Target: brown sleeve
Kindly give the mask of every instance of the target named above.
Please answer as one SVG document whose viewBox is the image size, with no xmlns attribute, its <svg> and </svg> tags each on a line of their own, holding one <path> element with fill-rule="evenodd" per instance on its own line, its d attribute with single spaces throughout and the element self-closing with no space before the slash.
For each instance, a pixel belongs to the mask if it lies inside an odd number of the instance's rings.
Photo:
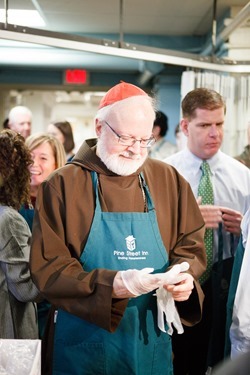
<svg viewBox="0 0 250 375">
<path fill-rule="evenodd" d="M 176 243 L 170 251 L 170 260 L 172 265 L 180 261 L 186 261 L 189 263 L 190 267 L 188 271 L 194 278 L 194 288 L 192 293 L 188 300 L 183 302 L 177 302 L 176 304 L 183 324 L 190 326 L 199 322 L 201 318 L 204 295 L 198 280 L 205 270 L 206 268 L 206 256 L 204 244 L 204 240 L 205 226 L 197 203 L 190 186 L 182 177 L 178 175 L 178 179 L 180 188 L 179 201 L 179 208 L 178 210 L 180 219 L 179 221 L 178 238 Z"/>
<path fill-rule="evenodd" d="M 204 237 L 205 229 L 204 222 L 197 203 L 190 186 L 188 182 L 178 174 L 177 176 L 180 188 L 179 201 L 179 207 L 178 211 L 180 217 L 177 242 L 170 251 L 170 256 L 171 264 L 175 264 L 177 260 L 187 261 L 189 263 L 190 267 L 188 271 L 194 278 L 194 288 L 192 293 L 188 300 L 183 302 L 178 302 L 176 303 L 183 325 L 191 326 L 199 322 L 201 318 L 204 295 L 198 280 L 205 270 L 207 265 L 206 258 L 206 254 L 204 244 Z"/>
</svg>

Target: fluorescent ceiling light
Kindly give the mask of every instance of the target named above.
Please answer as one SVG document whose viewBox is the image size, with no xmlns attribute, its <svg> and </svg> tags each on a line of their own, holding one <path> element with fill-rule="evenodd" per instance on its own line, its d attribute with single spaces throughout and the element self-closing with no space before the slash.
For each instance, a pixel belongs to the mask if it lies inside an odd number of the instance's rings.
<svg viewBox="0 0 250 375">
<path fill-rule="evenodd" d="M 8 23 L 16 25 L 32 27 L 45 27 L 46 25 L 43 19 L 40 15 L 37 10 L 24 10 L 14 9 L 16 10 L 9 9 L 8 12 Z M 5 22 L 5 11 L 4 9 L 0 9 L 0 22 L 6 23 Z"/>
</svg>

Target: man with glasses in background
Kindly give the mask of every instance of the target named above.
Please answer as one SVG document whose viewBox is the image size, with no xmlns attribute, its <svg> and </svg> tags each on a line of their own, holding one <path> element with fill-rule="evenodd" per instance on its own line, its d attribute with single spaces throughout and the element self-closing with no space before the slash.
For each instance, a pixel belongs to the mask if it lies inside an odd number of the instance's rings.
<svg viewBox="0 0 250 375">
<path fill-rule="evenodd" d="M 206 260 L 203 242 L 204 223 L 188 183 L 171 167 L 159 161 L 148 158 L 148 150 L 154 142 L 152 131 L 155 113 L 152 99 L 141 88 L 123 82 L 110 89 L 101 101 L 95 120 L 97 138 L 85 141 L 71 162 L 53 174 L 42 186 L 38 195 L 33 230 L 31 269 L 34 280 L 46 299 L 52 303 L 51 319 L 48 323 L 43 354 L 43 374 L 111 374 L 172 375 L 172 353 L 171 342 L 172 324 L 182 333 L 182 326 L 179 316 L 186 325 L 196 324 L 200 320 L 203 295 L 197 280 L 205 270 Z"/>
</svg>

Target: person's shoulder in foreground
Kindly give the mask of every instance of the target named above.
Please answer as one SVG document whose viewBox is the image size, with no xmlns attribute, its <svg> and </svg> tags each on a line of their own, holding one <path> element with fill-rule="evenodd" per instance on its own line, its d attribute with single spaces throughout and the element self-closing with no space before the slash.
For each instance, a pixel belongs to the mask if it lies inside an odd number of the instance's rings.
<svg viewBox="0 0 250 375">
<path fill-rule="evenodd" d="M 213 370 L 212 374 L 215 375 L 250 375 L 250 352 L 245 352 L 247 353 L 243 353 L 233 360 L 229 359 L 217 365 Z"/>
</svg>

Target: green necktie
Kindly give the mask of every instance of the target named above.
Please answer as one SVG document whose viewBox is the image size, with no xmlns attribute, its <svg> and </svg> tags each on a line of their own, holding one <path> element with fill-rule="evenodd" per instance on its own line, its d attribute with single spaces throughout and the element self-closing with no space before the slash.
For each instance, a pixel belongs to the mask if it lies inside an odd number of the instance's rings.
<svg viewBox="0 0 250 375">
<path fill-rule="evenodd" d="M 202 175 L 199 183 L 198 192 L 198 196 L 202 197 L 201 205 L 210 204 L 214 204 L 213 189 L 212 183 L 210 178 L 211 172 L 209 165 L 207 161 L 203 161 L 201 165 Z M 207 258 L 207 266 L 206 270 L 199 280 L 201 284 L 205 282 L 210 276 L 213 263 L 213 229 L 206 229 L 205 232 L 204 240 Z"/>
</svg>

